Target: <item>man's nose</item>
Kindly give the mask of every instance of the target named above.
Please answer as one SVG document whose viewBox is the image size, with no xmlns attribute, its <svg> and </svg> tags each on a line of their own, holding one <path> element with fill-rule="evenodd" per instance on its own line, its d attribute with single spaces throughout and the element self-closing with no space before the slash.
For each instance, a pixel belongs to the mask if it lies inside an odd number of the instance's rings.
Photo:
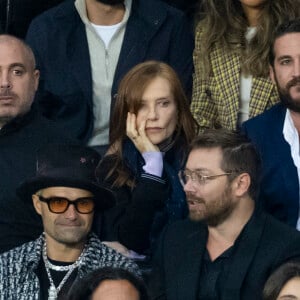
<svg viewBox="0 0 300 300">
<path fill-rule="evenodd" d="M 2 72 L 0 80 L 1 80 L 0 82 L 0 86 L 1 90 L 4 89 L 10 89 L 12 86 L 9 74 L 7 73 L 9 72 Z"/>
<path fill-rule="evenodd" d="M 186 193 L 191 192 L 195 192 L 196 188 L 195 187 L 195 182 L 191 179 L 193 178 L 188 178 L 186 182 L 183 187 L 183 188 L 185 192 Z"/>
<path fill-rule="evenodd" d="M 71 219 L 76 219 L 77 217 L 78 212 L 77 211 L 74 204 L 70 204 L 68 208 L 65 212 L 64 214 L 66 218 Z"/>
<path fill-rule="evenodd" d="M 296 61 L 294 65 L 294 74 L 292 74 L 296 77 L 299 77 L 300 75 L 300 59 Z"/>
</svg>

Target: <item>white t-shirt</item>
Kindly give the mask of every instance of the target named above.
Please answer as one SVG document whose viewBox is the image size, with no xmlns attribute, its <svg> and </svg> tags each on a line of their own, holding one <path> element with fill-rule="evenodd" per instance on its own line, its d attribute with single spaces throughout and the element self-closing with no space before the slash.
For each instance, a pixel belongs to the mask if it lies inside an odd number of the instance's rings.
<svg viewBox="0 0 300 300">
<path fill-rule="evenodd" d="M 92 23 L 91 24 L 94 28 L 99 36 L 103 41 L 107 49 L 111 39 L 115 33 L 120 27 L 122 24 L 122 22 L 120 22 L 120 23 L 112 25 L 106 26 L 101 25 L 97 25 Z"/>
<path fill-rule="evenodd" d="M 240 99 L 239 108 L 238 121 L 239 125 L 240 125 L 249 118 L 249 111 L 252 82 L 252 75 L 247 75 L 243 73 L 241 73 L 240 78 Z M 253 37 L 255 36 L 256 32 L 256 27 L 248 27 L 246 33 L 245 32 L 245 37 L 248 42 L 250 42 Z"/>
<path fill-rule="evenodd" d="M 300 184 L 300 162 L 299 141 L 299 137 L 298 132 L 294 125 L 289 109 L 287 109 L 285 118 L 284 122 L 283 131 L 284 138 L 290 146 L 291 152 L 291 154 L 295 167 L 296 165 L 298 177 L 298 181 Z M 296 229 L 300 231 L 300 216 L 298 216 L 298 220 L 297 222 Z M 300 199 L 300 190 L 298 191 L 299 195 L 299 201 Z"/>
</svg>

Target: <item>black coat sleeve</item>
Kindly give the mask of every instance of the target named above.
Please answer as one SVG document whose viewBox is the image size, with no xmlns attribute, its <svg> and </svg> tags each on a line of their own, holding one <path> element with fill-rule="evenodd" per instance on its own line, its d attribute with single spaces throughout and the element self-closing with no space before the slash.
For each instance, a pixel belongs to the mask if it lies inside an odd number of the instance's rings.
<svg viewBox="0 0 300 300">
<path fill-rule="evenodd" d="M 157 212 L 163 209 L 166 200 L 168 196 L 168 185 L 161 181 L 142 176 L 134 188 L 123 186 L 119 188 L 113 188 L 116 198 L 116 205 L 102 214 L 101 231 L 100 236 L 103 241 L 118 241 L 129 249 L 141 253 L 150 247 L 150 233 L 152 226 L 154 217 Z"/>
</svg>

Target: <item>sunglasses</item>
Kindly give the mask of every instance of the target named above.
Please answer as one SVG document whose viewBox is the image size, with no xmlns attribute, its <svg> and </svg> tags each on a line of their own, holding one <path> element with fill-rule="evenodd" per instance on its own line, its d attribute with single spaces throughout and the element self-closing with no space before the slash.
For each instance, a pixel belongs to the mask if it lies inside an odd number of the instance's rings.
<svg viewBox="0 0 300 300">
<path fill-rule="evenodd" d="M 62 197 L 53 197 L 45 198 L 42 196 L 36 195 L 38 196 L 40 201 L 47 203 L 48 207 L 48 208 L 52 213 L 61 214 L 65 212 L 66 212 L 70 205 L 74 205 L 77 212 L 83 214 L 89 214 L 93 212 L 95 207 L 94 198 L 92 197 L 84 197 L 71 201 L 69 199 Z"/>
</svg>

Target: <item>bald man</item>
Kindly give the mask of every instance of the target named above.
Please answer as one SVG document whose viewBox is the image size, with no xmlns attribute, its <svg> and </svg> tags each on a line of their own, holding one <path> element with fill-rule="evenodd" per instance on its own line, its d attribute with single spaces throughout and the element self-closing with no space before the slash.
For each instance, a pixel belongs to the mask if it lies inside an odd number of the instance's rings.
<svg viewBox="0 0 300 300">
<path fill-rule="evenodd" d="M 37 217 L 32 205 L 26 205 L 16 197 L 15 190 L 19 183 L 29 176 L 34 174 L 35 168 L 35 154 L 37 149 L 50 142 L 63 142 L 69 139 L 61 133 L 65 131 L 39 115 L 32 105 L 39 81 L 39 72 L 35 67 L 35 59 L 32 51 L 29 46 L 19 39 L 9 35 L 0 35 L 0 168 L 1 172 L 0 189 L 0 253 L 8 250 L 26 242 L 36 238 L 42 232 L 42 225 L 40 219 Z"/>
</svg>

